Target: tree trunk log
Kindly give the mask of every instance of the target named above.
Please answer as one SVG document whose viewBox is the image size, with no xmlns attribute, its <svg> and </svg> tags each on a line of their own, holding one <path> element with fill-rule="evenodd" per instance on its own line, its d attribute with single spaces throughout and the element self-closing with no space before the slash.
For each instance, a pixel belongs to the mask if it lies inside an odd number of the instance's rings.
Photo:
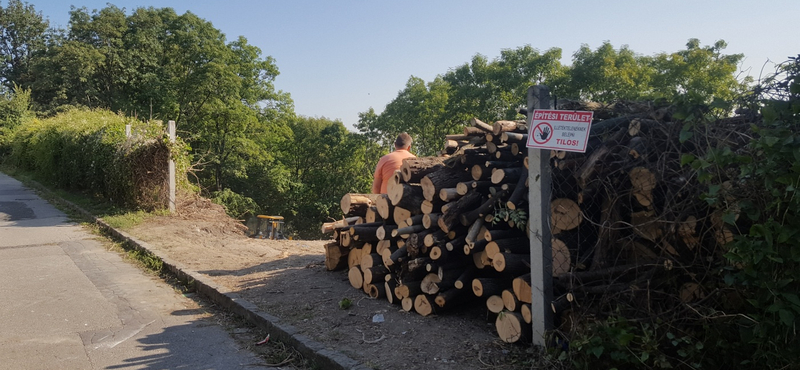
<svg viewBox="0 0 800 370">
<path fill-rule="evenodd" d="M 422 189 L 422 195 L 425 200 L 432 201 L 437 197 L 440 190 L 446 188 L 455 188 L 460 181 L 468 180 L 466 173 L 462 171 L 448 167 L 444 167 L 437 171 L 428 174 L 420 180 L 420 185 Z"/>
<path fill-rule="evenodd" d="M 354 266 L 349 269 L 348 276 L 349 281 L 352 286 L 357 289 L 362 289 L 363 285 L 363 274 L 358 266 Z"/>
<path fill-rule="evenodd" d="M 345 248 L 341 246 L 336 242 L 327 243 L 324 247 L 325 249 L 325 263 L 327 270 L 331 271 L 335 271 L 343 269 L 348 266 L 348 257 L 349 249 Z"/>
<path fill-rule="evenodd" d="M 420 207 L 423 200 L 425 200 L 422 193 L 423 189 L 418 185 L 412 185 L 403 183 L 391 190 L 388 194 L 393 206 L 404 208 L 413 213 L 421 213 L 421 209 Z"/>
<path fill-rule="evenodd" d="M 518 276 L 530 271 L 529 261 L 531 257 L 527 254 L 497 253 L 492 260 L 492 265 L 496 271 L 505 273 L 511 276 Z"/>
<path fill-rule="evenodd" d="M 438 170 L 444 167 L 444 157 L 420 157 L 416 158 L 410 158 L 404 159 L 400 169 L 403 181 L 407 183 L 419 183 L 424 176 L 430 173 Z"/>
<path fill-rule="evenodd" d="M 514 295 L 513 291 L 506 289 L 502 291 L 501 296 L 503 300 L 505 308 L 509 311 L 518 311 L 518 309 L 520 304 L 520 300 Z"/>
<path fill-rule="evenodd" d="M 508 286 L 508 280 L 501 278 L 476 278 L 472 280 L 471 286 L 473 293 L 478 297 L 487 297 L 493 295 L 500 295 L 504 289 Z"/>
<path fill-rule="evenodd" d="M 531 276 L 530 272 L 515 278 L 512 281 L 512 290 L 517 298 L 522 302 L 530 304 L 532 303 Z"/>
<path fill-rule="evenodd" d="M 524 320 L 521 314 L 516 312 L 511 312 L 505 311 L 497 317 L 495 325 L 500 339 L 507 343 L 515 343 L 519 341 L 525 341 L 529 340 L 532 334 L 532 330 L 529 325 L 525 324 Z"/>
<path fill-rule="evenodd" d="M 348 193 L 343 196 L 340 201 L 341 209 L 345 217 L 356 216 L 364 217 L 368 208 L 377 200 L 378 194 L 362 194 Z"/>
</svg>

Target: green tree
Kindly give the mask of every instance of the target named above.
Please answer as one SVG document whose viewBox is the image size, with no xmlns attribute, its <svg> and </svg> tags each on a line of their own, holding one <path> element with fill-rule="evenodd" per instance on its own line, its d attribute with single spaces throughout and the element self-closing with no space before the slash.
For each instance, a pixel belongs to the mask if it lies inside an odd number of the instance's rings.
<svg viewBox="0 0 800 370">
<path fill-rule="evenodd" d="M 327 220 L 340 217 L 339 202 L 344 194 L 352 192 L 362 193 L 369 191 L 372 179 L 372 169 L 364 164 L 370 147 L 376 145 L 368 142 L 364 136 L 349 132 L 340 121 L 321 118 L 300 117 L 289 124 L 292 131 L 292 140 L 286 141 L 280 159 L 293 183 L 283 195 L 283 201 L 289 205 L 284 212 L 287 220 L 302 237 L 319 237 L 319 225 Z"/>
<path fill-rule="evenodd" d="M 716 42 L 711 46 L 701 46 L 698 39 L 690 39 L 685 49 L 671 54 L 661 53 L 648 60 L 654 71 L 652 79 L 652 89 L 653 97 L 672 99 L 683 97 L 694 103 L 711 103 L 714 99 L 731 100 L 743 93 L 752 79 L 748 77 L 742 81 L 737 80 L 736 75 L 739 64 L 743 58 L 743 54 L 726 55 L 721 52 L 728 46 L 722 39 Z"/>
<path fill-rule="evenodd" d="M 19 0 L 9 0 L 6 8 L 0 7 L 0 54 L 2 58 L 2 64 L 0 64 L 0 83 L 8 89 L 13 88 L 15 84 L 25 87 L 31 78 L 29 69 L 34 54 L 43 48 L 45 44 L 46 31 L 50 24 L 40 13 L 35 11 L 34 6 Z"/>
<path fill-rule="evenodd" d="M 0 157 L 7 155 L 10 151 L 10 145 L 14 131 L 20 125 L 33 117 L 33 113 L 30 109 L 30 91 L 16 87 L 12 90 L 4 93 L 0 93 Z"/>
<path fill-rule="evenodd" d="M 654 71 L 650 67 L 645 58 L 636 54 L 625 45 L 617 51 L 609 42 L 605 42 L 596 51 L 592 51 L 587 45 L 583 45 L 573 56 L 573 64 L 560 84 L 554 85 L 554 90 L 559 97 L 573 98 L 601 102 L 611 102 L 617 100 L 636 100 L 651 93 L 651 80 Z"/>
</svg>

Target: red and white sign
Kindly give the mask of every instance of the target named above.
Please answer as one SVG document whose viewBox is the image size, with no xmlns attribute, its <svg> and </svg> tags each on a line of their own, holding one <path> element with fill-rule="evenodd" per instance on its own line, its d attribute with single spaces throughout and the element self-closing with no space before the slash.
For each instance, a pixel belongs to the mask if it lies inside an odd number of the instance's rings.
<svg viewBox="0 0 800 370">
<path fill-rule="evenodd" d="M 533 148 L 559 150 L 577 152 L 585 152 L 593 116 L 593 112 L 583 111 L 539 110 L 534 110 L 528 136 L 527 147 Z"/>
</svg>

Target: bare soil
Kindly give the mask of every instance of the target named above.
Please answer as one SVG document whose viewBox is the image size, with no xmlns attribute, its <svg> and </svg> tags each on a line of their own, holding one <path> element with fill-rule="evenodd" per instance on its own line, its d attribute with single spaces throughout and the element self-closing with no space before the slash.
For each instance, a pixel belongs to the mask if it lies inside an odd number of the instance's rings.
<svg viewBox="0 0 800 370">
<path fill-rule="evenodd" d="M 478 300 L 452 311 L 426 317 L 407 312 L 383 299 L 375 300 L 350 285 L 345 271 L 331 272 L 325 269 L 323 246 L 328 240 L 272 240 L 252 239 L 245 236 L 245 226 L 226 216 L 222 208 L 200 197 L 181 201 L 176 215 L 154 217 L 126 231 L 158 248 L 169 257 L 210 278 L 216 283 L 238 293 L 264 311 L 299 329 L 301 333 L 370 367 L 383 370 L 432 368 L 439 369 L 531 369 L 537 356 L 528 344 L 507 344 L 500 341 L 494 330 L 493 318 L 487 317 L 484 301 Z M 343 310 L 338 303 L 346 298 L 354 304 Z"/>
</svg>

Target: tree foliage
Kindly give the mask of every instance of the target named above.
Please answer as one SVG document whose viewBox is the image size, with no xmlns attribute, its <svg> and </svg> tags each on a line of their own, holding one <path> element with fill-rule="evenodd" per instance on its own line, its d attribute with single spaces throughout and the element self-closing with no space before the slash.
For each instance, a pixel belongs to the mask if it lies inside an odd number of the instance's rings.
<svg viewBox="0 0 800 370">
<path fill-rule="evenodd" d="M 31 80 L 30 71 L 30 65 L 35 53 L 41 50 L 45 44 L 45 32 L 50 24 L 41 14 L 35 11 L 33 5 L 17 0 L 9 0 L 8 5 L 4 8 L 0 5 L 0 54 L 2 61 L 0 65 L 0 82 L 7 89 L 12 89 L 15 84 L 25 86 L 27 82 Z"/>
<path fill-rule="evenodd" d="M 514 49 L 502 50 L 499 57 L 493 60 L 479 54 L 474 56 L 470 62 L 454 68 L 428 82 L 412 76 L 404 87 L 379 115 L 372 109 L 361 114 L 357 129 L 371 137 L 387 141 L 399 132 L 406 131 L 418 137 L 415 149 L 422 155 L 434 155 L 442 145 L 429 137 L 435 134 L 440 141 L 443 133 L 455 133 L 473 117 L 489 122 L 519 118 L 518 109 L 526 105 L 526 93 L 529 86 L 537 84 L 548 84 L 557 98 L 588 100 L 606 103 L 621 100 L 678 100 L 694 104 L 708 104 L 717 99 L 722 100 L 731 99 L 744 90 L 748 80 L 737 81 L 735 73 L 742 54 L 726 55 L 721 53 L 726 46 L 725 41 L 718 41 L 712 46 L 700 46 L 699 40 L 691 39 L 684 50 L 647 56 L 637 54 L 626 46 L 616 49 L 607 41 L 594 51 L 584 44 L 573 56 L 572 66 L 561 65 L 561 49 L 553 48 L 542 53 L 528 45 Z"/>
</svg>

